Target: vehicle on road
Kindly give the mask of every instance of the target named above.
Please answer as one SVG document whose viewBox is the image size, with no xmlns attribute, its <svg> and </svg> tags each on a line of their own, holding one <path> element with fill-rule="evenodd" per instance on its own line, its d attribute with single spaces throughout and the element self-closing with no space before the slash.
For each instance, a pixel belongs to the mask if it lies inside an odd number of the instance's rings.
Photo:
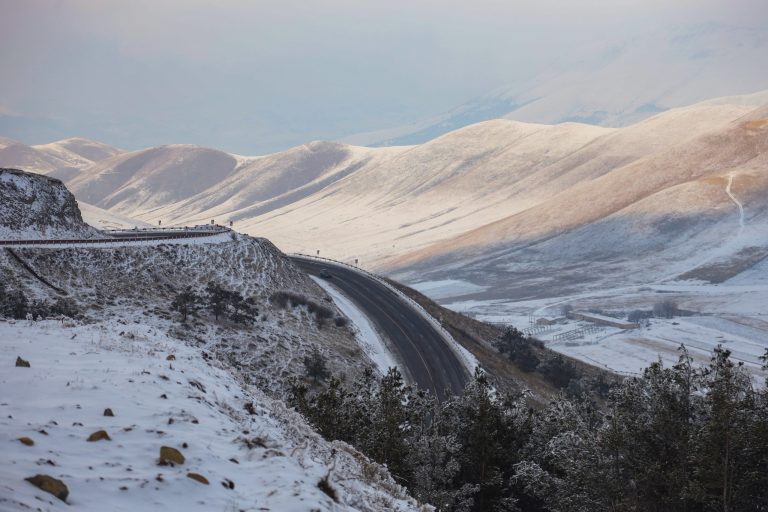
<svg viewBox="0 0 768 512">
<path fill-rule="evenodd" d="M 327 268 L 322 268 L 319 273 L 319 277 L 323 278 L 324 279 L 330 279 L 334 276 L 332 276 Z"/>
</svg>

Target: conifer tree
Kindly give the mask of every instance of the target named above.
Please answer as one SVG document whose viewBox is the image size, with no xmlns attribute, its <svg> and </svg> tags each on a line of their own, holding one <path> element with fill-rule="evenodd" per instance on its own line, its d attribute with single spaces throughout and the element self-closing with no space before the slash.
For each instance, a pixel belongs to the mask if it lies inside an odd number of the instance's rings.
<svg viewBox="0 0 768 512">
<path fill-rule="evenodd" d="M 190 285 L 186 289 L 176 295 L 171 305 L 172 309 L 179 312 L 182 316 L 182 322 L 186 322 L 188 315 L 194 312 L 197 308 L 200 298 L 194 291 Z"/>
</svg>

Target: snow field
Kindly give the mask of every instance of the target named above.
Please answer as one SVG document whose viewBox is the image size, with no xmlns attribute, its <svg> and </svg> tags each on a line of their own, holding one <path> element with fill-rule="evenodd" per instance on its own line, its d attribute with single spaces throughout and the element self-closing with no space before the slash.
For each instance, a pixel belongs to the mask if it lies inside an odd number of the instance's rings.
<svg viewBox="0 0 768 512">
<path fill-rule="evenodd" d="M 692 316 L 650 320 L 650 325 L 640 329 L 626 330 L 608 327 L 579 339 L 570 341 L 552 341 L 556 334 L 589 325 L 585 322 L 565 321 L 532 334 L 546 343 L 549 348 L 591 364 L 627 375 L 639 374 L 648 365 L 660 359 L 667 365 L 675 364 L 680 354 L 678 350 L 683 343 L 698 364 L 707 364 L 715 347 L 719 344 L 731 351 L 733 360 L 744 364 L 753 376 L 755 384 L 762 386 L 768 373 L 761 369 L 762 363 L 760 358 L 768 348 L 768 289 L 763 283 L 748 285 L 680 283 L 641 287 L 631 286 L 590 291 L 570 296 L 526 301 L 459 301 L 446 305 L 452 309 L 471 314 L 480 320 L 513 325 L 521 329 L 529 328 L 529 313 L 539 317 L 562 318 L 561 307 L 567 304 L 586 310 L 593 308 L 620 309 L 626 312 L 636 309 L 650 310 L 654 302 L 666 299 L 674 300 L 685 310 L 700 312 Z"/>
<path fill-rule="evenodd" d="M 348 446 L 341 443 L 328 444 L 310 430 L 298 415 L 253 389 L 245 387 L 216 361 L 206 362 L 199 351 L 170 338 L 148 325 L 111 321 L 93 325 L 63 326 L 57 321 L 43 321 L 29 326 L 26 322 L 0 323 L 0 462 L 0 511 L 21 509 L 122 511 L 149 510 L 187 511 L 236 510 L 416 510 L 416 506 L 398 486 Z M 46 474 L 65 482 L 71 492 L 66 504 L 23 480 L 37 474 Z M 176 447 L 186 459 L 183 465 L 158 466 L 160 446 Z M 338 494 L 339 504 L 318 488 L 318 482 L 326 476 Z M 103 428 L 112 440 L 86 442 L 89 435 Z M 186 476 L 190 472 L 199 473 L 211 483 L 207 486 Z M 30 362 L 31 368 L 14 367 L 17 355 Z M 16 440 L 21 437 L 31 437 L 35 444 L 29 447 Z M 102 416 L 106 408 L 112 409 L 114 417 Z M 254 404 L 251 413 L 245 410 L 248 403 Z"/>
</svg>

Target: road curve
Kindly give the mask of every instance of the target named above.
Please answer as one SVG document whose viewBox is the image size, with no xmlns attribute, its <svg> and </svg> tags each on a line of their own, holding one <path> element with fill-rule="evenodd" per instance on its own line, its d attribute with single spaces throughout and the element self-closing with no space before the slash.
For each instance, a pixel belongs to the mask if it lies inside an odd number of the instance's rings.
<svg viewBox="0 0 768 512">
<path fill-rule="evenodd" d="M 427 390 L 441 400 L 450 395 L 461 393 L 470 376 L 462 363 L 443 337 L 424 317 L 392 290 L 375 279 L 355 270 L 319 261 L 298 257 L 291 257 L 292 261 L 306 273 L 317 276 L 325 269 L 331 276 L 330 282 L 337 287 L 365 313 L 383 335 L 387 337 L 398 352 L 399 359 L 405 364 L 409 373 L 419 388 Z"/>
</svg>

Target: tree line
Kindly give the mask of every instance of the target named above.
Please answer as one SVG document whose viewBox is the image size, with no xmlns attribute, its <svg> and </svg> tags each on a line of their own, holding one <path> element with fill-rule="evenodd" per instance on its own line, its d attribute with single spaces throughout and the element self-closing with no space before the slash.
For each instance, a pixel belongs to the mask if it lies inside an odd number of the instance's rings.
<svg viewBox="0 0 768 512">
<path fill-rule="evenodd" d="M 254 321 L 259 313 L 255 297 L 245 297 L 238 291 L 228 289 L 218 283 L 210 281 L 202 292 L 197 292 L 193 287 L 189 286 L 174 296 L 171 304 L 171 308 L 181 314 L 182 322 L 186 322 L 188 317 L 195 314 L 202 309 L 206 310 L 213 315 L 217 322 L 223 316 L 237 323 L 245 323 Z"/>
<path fill-rule="evenodd" d="M 679 362 L 670 368 L 655 362 L 641 376 L 613 384 L 604 403 L 597 404 L 587 396 L 562 393 L 541 409 L 530 406 L 525 394 L 499 396 L 482 372 L 477 372 L 462 394 L 439 403 L 427 393 L 407 386 L 395 368 L 379 379 L 370 370 L 350 385 L 332 376 L 324 388 L 314 392 L 301 382 L 294 383 L 290 401 L 326 439 L 348 442 L 383 465 L 419 500 L 446 511 L 531 511 L 535 512 L 650 511 L 768 511 L 768 392 L 763 388 L 756 389 L 742 363 L 734 363 L 728 350 L 717 347 L 708 366 L 696 366 L 683 346 Z"/>
</svg>

